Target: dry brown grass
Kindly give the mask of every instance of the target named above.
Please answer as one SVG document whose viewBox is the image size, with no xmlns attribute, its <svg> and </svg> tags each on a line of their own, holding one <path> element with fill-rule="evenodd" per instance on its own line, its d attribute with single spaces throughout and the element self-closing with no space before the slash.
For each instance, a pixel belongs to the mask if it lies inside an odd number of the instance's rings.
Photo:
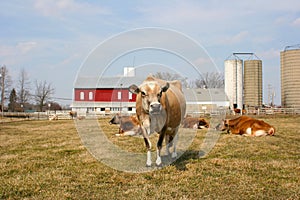
<svg viewBox="0 0 300 200">
<path fill-rule="evenodd" d="M 222 134 L 215 147 L 206 158 L 197 158 L 199 147 L 205 135 L 205 131 L 199 131 L 193 143 L 185 154 L 173 164 L 156 171 L 144 173 L 127 173 L 114 170 L 93 158 L 83 146 L 75 128 L 73 121 L 69 120 L 61 121 L 34 121 L 6 122 L 0 124 L 0 199 L 300 199 L 300 134 L 299 130 L 300 116 L 297 117 L 284 117 L 270 118 L 264 119 L 277 128 L 277 135 L 273 137 L 265 137 L 253 138 Z M 107 125 L 107 132 L 110 139 L 119 146 L 134 152 L 144 152 L 143 139 L 130 137 L 116 137 L 112 135 L 118 131 L 116 127 Z M 104 119 L 99 122 L 106 125 L 108 119 Z"/>
</svg>

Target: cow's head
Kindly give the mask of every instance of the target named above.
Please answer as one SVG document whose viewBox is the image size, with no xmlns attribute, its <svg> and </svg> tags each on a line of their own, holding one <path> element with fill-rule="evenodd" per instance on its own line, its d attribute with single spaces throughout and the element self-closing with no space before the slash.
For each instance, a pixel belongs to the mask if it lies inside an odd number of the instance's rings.
<svg viewBox="0 0 300 200">
<path fill-rule="evenodd" d="M 120 124 L 120 118 L 119 114 L 117 114 L 114 116 L 113 117 L 109 122 L 109 124 Z"/>
<path fill-rule="evenodd" d="M 225 120 L 222 120 L 221 124 L 217 125 L 219 126 L 215 128 L 221 131 L 225 131 L 225 130 L 229 131 L 229 120 L 227 119 L 223 119 Z"/>
<path fill-rule="evenodd" d="M 162 110 L 161 99 L 163 95 L 163 93 L 167 91 L 169 88 L 169 83 L 167 82 L 165 86 L 161 86 L 155 81 L 144 82 L 140 87 L 135 86 L 137 85 L 132 85 L 129 87 L 129 91 L 135 94 L 140 95 L 142 103 L 142 107 L 145 112 L 150 114 L 153 115 L 160 114 L 161 110 Z"/>
</svg>

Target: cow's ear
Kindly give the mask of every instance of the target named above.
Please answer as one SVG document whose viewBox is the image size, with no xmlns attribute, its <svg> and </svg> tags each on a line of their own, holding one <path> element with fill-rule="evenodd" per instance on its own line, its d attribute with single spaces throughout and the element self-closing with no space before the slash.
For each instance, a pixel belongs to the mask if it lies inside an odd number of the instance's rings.
<svg viewBox="0 0 300 200">
<path fill-rule="evenodd" d="M 137 94 L 141 91 L 140 90 L 138 87 L 139 86 L 137 86 L 134 84 L 129 87 L 129 91 L 132 93 Z"/>
<path fill-rule="evenodd" d="M 166 92 L 168 90 L 169 86 L 169 82 L 167 82 L 165 86 L 162 88 L 162 92 Z"/>
</svg>

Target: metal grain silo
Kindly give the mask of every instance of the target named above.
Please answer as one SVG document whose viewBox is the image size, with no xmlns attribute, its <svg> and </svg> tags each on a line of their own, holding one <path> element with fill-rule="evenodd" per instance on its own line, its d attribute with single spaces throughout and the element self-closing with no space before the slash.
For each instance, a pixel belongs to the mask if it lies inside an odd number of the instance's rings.
<svg viewBox="0 0 300 200">
<path fill-rule="evenodd" d="M 239 59 L 234 59 L 232 60 L 225 60 L 224 64 L 225 72 L 225 92 L 228 97 L 230 104 L 231 109 L 236 108 L 242 109 L 243 107 L 243 61 Z"/>
<path fill-rule="evenodd" d="M 281 102 L 283 107 L 300 107 L 300 45 L 295 48 L 292 48 L 296 46 L 286 47 L 285 50 L 280 53 L 281 71 Z"/>
<path fill-rule="evenodd" d="M 244 63 L 244 105 L 249 108 L 250 107 L 261 107 L 262 105 L 263 92 L 262 81 L 262 61 L 260 60 L 245 60 Z"/>
</svg>

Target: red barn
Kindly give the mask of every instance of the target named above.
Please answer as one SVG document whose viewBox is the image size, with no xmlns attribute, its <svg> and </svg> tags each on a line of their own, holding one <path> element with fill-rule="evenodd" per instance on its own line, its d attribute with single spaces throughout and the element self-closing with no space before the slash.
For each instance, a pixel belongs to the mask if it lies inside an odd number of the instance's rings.
<svg viewBox="0 0 300 200">
<path fill-rule="evenodd" d="M 121 112 L 130 114 L 135 113 L 135 105 L 136 95 L 129 92 L 128 88 L 132 84 L 140 85 L 143 82 L 144 78 L 134 77 L 104 77 L 100 78 L 90 77 L 78 77 L 75 83 L 74 92 L 74 98 L 71 106 L 73 111 L 76 111 L 80 113 L 85 113 L 106 114 L 111 114 Z"/>
</svg>

